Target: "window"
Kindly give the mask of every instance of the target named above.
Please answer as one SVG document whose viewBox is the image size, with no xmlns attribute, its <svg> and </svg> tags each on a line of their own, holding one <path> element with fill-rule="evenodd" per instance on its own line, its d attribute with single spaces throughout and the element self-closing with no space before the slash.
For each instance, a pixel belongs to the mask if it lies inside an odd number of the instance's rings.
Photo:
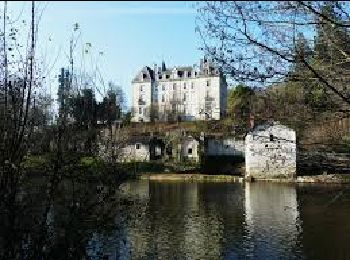
<svg viewBox="0 0 350 260">
<path fill-rule="evenodd" d="M 210 81 L 208 79 L 207 84 L 207 86 L 210 86 Z"/>
<path fill-rule="evenodd" d="M 142 108 L 139 108 L 139 114 L 142 114 Z"/>
<path fill-rule="evenodd" d="M 170 77 L 171 76 L 167 74 L 166 77 L 166 79 L 169 79 Z"/>
<path fill-rule="evenodd" d="M 186 89 L 186 83 L 184 83 L 184 89 Z"/>
<path fill-rule="evenodd" d="M 268 144 L 266 144 L 265 147 L 266 149 L 268 146 Z"/>
<path fill-rule="evenodd" d="M 163 94 L 162 97 L 162 102 L 165 102 L 165 98 Z"/>
<path fill-rule="evenodd" d="M 159 79 L 162 79 L 162 75 L 159 75 Z"/>
<path fill-rule="evenodd" d="M 274 141 L 274 137 L 271 133 L 269 139 L 271 140 L 269 141 Z"/>
<path fill-rule="evenodd" d="M 194 89 L 194 84 L 195 83 L 191 82 L 191 89 Z"/>
<path fill-rule="evenodd" d="M 136 149 L 140 149 L 140 144 L 138 142 L 135 146 Z"/>
<path fill-rule="evenodd" d="M 140 91 L 143 91 L 143 85 L 140 86 Z"/>
<path fill-rule="evenodd" d="M 191 156 L 192 152 L 192 148 L 188 148 L 188 154 L 190 154 Z"/>
<path fill-rule="evenodd" d="M 173 83 L 173 90 L 176 90 L 176 83 Z"/>
<path fill-rule="evenodd" d="M 164 92 L 165 88 L 165 85 L 162 85 L 162 89 Z"/>
<path fill-rule="evenodd" d="M 188 77 L 191 77 L 191 72 L 189 70 L 188 75 Z"/>
<path fill-rule="evenodd" d="M 186 94 L 184 94 L 183 97 L 183 101 L 186 101 Z"/>
</svg>

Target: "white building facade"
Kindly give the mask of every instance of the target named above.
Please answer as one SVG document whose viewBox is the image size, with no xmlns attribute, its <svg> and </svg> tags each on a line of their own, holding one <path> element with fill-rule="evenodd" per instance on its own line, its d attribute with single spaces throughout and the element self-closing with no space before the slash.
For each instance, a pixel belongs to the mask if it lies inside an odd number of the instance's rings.
<svg viewBox="0 0 350 260">
<path fill-rule="evenodd" d="M 218 120 L 225 116 L 227 103 L 227 85 L 226 80 L 222 73 L 216 68 L 210 60 L 205 58 L 200 60 L 200 66 L 178 67 L 167 69 L 163 61 L 161 68 L 155 64 L 153 70 L 149 67 L 144 67 L 137 75 L 132 82 L 133 94 L 133 99 L 132 103 L 133 109 L 133 113 L 132 122 L 139 122 L 161 121 L 178 120 L 188 121 L 197 120 Z"/>
<path fill-rule="evenodd" d="M 296 175 L 296 134 L 294 130 L 282 125 L 277 122 L 274 122 L 269 124 L 257 126 L 255 129 L 248 133 L 245 139 L 245 153 L 246 175 L 247 177 L 260 178 L 279 177 L 294 178 Z"/>
</svg>

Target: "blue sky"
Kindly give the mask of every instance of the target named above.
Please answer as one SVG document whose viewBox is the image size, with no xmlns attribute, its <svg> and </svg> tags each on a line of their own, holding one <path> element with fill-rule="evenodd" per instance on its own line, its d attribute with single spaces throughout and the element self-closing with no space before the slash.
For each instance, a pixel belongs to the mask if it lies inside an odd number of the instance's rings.
<svg viewBox="0 0 350 260">
<path fill-rule="evenodd" d="M 37 2 L 37 6 L 40 11 L 45 7 L 40 23 L 38 41 L 39 39 L 38 52 L 46 57 L 45 67 L 52 67 L 51 76 L 53 81 L 51 91 L 55 93 L 58 86 L 53 76 L 57 74 L 59 68 L 68 63 L 67 55 L 69 48 L 69 41 L 74 23 L 79 23 L 81 36 L 78 42 L 75 54 L 77 61 L 85 43 L 91 43 L 91 55 L 85 57 L 86 61 L 85 66 L 97 63 L 105 81 L 113 80 L 123 88 L 126 94 L 129 106 L 131 98 L 131 81 L 135 74 L 145 65 L 160 64 L 163 58 L 168 66 L 179 65 L 191 65 L 198 62 L 202 54 L 198 49 L 200 44 L 199 36 L 195 32 L 195 20 L 196 12 L 193 6 L 194 2 L 117 2 L 89 1 L 53 2 Z M 23 17 L 27 17 L 30 12 L 30 2 L 9 2 L 9 9 L 18 14 L 23 7 Z M 94 56 L 94 62 L 88 61 Z M 77 62 L 77 66 L 81 66 L 81 62 Z M 101 50 L 103 55 L 98 55 Z"/>
</svg>

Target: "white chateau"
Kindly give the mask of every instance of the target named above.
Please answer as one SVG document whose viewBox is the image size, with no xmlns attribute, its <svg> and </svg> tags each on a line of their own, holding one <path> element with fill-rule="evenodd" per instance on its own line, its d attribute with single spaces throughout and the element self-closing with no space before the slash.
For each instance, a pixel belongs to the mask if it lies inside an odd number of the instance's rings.
<svg viewBox="0 0 350 260">
<path fill-rule="evenodd" d="M 133 95 L 133 113 L 132 122 L 138 122 L 181 120 L 185 121 L 198 120 L 218 120 L 225 116 L 226 112 L 227 94 L 227 85 L 226 80 L 222 73 L 216 68 L 210 60 L 205 58 L 200 60 L 200 66 L 178 67 L 166 68 L 164 61 L 160 68 L 155 64 L 153 70 L 149 67 L 144 67 L 132 81 Z"/>
</svg>

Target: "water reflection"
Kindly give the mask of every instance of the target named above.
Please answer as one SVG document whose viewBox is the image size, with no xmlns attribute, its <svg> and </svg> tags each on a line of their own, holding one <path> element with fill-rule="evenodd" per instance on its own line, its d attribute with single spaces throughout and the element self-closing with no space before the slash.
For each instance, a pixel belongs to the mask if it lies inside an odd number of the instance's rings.
<svg viewBox="0 0 350 260">
<path fill-rule="evenodd" d="M 350 238 L 350 190 L 341 186 L 299 186 L 269 183 L 214 183 L 162 182 L 143 180 L 126 182 L 119 187 L 112 183 L 91 182 L 84 180 L 62 180 L 52 200 L 45 196 L 45 180 L 33 179 L 21 188 L 18 203 L 9 207 L 1 203 L 0 256 L 6 259 L 201 259 L 320 259 L 349 258 L 350 252 L 348 245 Z M 332 200 L 339 192 L 343 192 L 337 201 Z"/>
<path fill-rule="evenodd" d="M 300 222 L 297 204 L 297 195 L 295 186 L 287 184 L 263 183 L 245 183 L 245 217 L 246 235 L 245 244 L 248 256 L 275 259 L 282 257 L 297 258 L 302 255 L 301 246 L 298 242 L 300 234 Z"/>
<path fill-rule="evenodd" d="M 303 185 L 298 188 L 298 201 L 303 230 L 302 241 L 305 257 L 308 259 L 350 259 L 350 249 L 349 245 L 350 237 L 350 187 L 342 185 Z"/>
<path fill-rule="evenodd" d="M 262 183 L 249 183 L 245 184 L 231 183 L 216 183 L 154 182 L 150 181 L 149 186 L 149 199 L 147 207 L 136 216 L 131 216 L 128 226 L 128 238 L 131 247 L 129 257 L 133 259 L 155 258 L 174 259 L 224 259 L 251 258 L 302 258 L 302 248 L 300 244 L 300 223 L 297 202 L 296 187 L 289 185 L 281 185 Z M 129 189 L 129 195 L 140 196 L 140 193 L 136 193 Z M 134 184 L 127 186 L 146 185 L 145 183 Z"/>
</svg>

